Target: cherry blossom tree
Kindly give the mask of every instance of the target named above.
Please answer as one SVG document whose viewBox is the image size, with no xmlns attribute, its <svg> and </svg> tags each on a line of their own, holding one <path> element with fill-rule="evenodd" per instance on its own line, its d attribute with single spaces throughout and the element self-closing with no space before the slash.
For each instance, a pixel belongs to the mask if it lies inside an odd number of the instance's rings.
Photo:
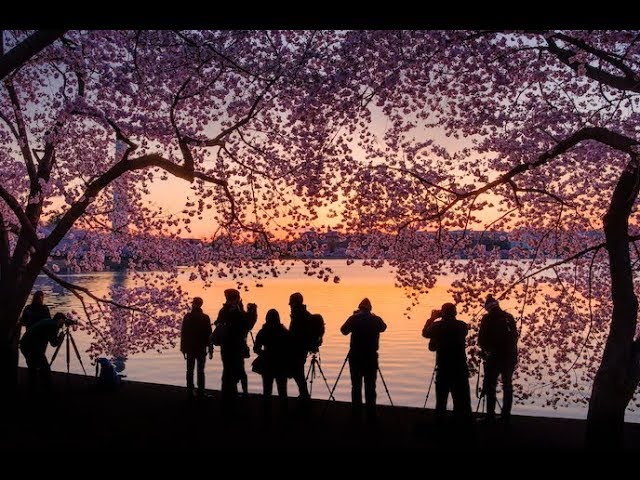
<svg viewBox="0 0 640 480">
<path fill-rule="evenodd" d="M 366 159 L 358 170 L 344 163 L 345 224 L 350 231 L 370 232 L 366 240 L 353 245 L 352 251 L 368 256 L 375 267 L 385 258 L 397 267 L 399 284 L 414 288 L 416 303 L 445 273 L 459 275 L 450 292 L 477 329 L 483 297 L 488 293 L 499 295 L 503 304 L 515 305 L 520 323 L 519 399 L 524 403 L 545 396 L 550 406 L 576 401 L 588 403 L 589 442 L 610 445 L 620 444 L 625 412 L 640 380 L 637 333 L 638 235 L 636 204 L 640 182 L 638 123 L 640 102 L 640 35 L 637 31 L 443 32 L 351 32 L 347 40 L 352 46 L 344 62 L 360 73 L 358 89 L 365 96 L 369 117 L 364 114 L 341 141 L 356 143 Z M 507 235 L 512 249 L 490 248 Z"/>
<path fill-rule="evenodd" d="M 337 84 L 334 62 L 344 34 L 331 32 L 196 31 L 74 31 L 43 34 L 7 30 L 2 34 L 3 54 L 0 72 L 4 77 L 0 95 L 0 199 L 2 234 L 0 245 L 0 335 L 13 340 L 11 362 L 3 362 L 5 377 L 15 373 L 18 318 L 38 275 L 43 273 L 81 298 L 88 318 L 87 328 L 104 340 L 95 350 L 121 355 L 173 343 L 180 311 L 187 303 L 176 281 L 179 265 L 196 265 L 196 275 L 210 282 L 224 260 L 234 269 L 261 256 L 277 258 L 275 238 L 285 238 L 311 222 L 317 214 L 313 202 L 304 204 L 296 198 L 318 188 L 313 175 L 323 169 L 323 146 L 330 141 L 343 119 L 342 105 L 325 102 Z M 128 267 L 130 285 L 114 286 L 110 295 L 98 294 L 59 275 L 59 259 L 75 272 L 100 270 L 113 264 Z M 148 199 L 149 189 L 172 177 L 189 183 L 191 191 L 179 213 L 153 206 Z M 208 218 L 215 233 L 208 243 L 185 240 L 193 218 Z M 130 338 L 125 342 L 106 337 L 124 334 Z M 255 276 L 273 273 L 267 267 Z"/>
</svg>

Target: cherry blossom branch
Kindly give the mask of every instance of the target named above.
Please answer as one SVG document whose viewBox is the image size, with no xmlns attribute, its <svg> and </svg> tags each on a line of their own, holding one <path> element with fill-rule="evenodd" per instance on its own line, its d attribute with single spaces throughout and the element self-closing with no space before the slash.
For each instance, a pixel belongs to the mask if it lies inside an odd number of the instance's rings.
<svg viewBox="0 0 640 480">
<path fill-rule="evenodd" d="M 576 54 L 574 50 L 562 48 L 551 37 L 547 39 L 548 47 L 548 51 L 557 57 L 561 62 L 578 72 L 582 66 L 584 69 L 584 73 L 587 77 L 616 89 L 624 90 L 628 90 L 640 93 L 640 80 L 636 77 L 618 76 L 587 64 L 583 64 L 574 58 Z M 610 60 L 606 60 L 610 63 Z"/>
<path fill-rule="evenodd" d="M 62 36 L 67 30 L 41 30 L 35 32 L 10 50 L 0 56 L 0 80 L 4 79 L 7 75 L 11 74 L 14 70 L 22 66 L 30 59 Z"/>
<path fill-rule="evenodd" d="M 508 182 L 515 177 L 546 164 L 560 155 L 566 152 L 583 141 L 594 140 L 622 152 L 635 155 L 633 147 L 637 146 L 640 142 L 634 139 L 602 127 L 584 127 L 558 143 L 555 147 L 539 155 L 534 162 L 519 164 L 492 181 L 478 188 L 465 192 L 454 192 L 454 198 L 440 210 L 428 216 L 408 220 L 407 225 L 416 221 L 428 221 L 436 219 L 445 214 L 463 200 L 472 197 L 476 197 Z"/>
<path fill-rule="evenodd" d="M 143 309 L 138 307 L 122 304 L 118 302 L 100 297 L 92 293 L 89 289 L 70 282 L 63 279 L 46 267 L 42 267 L 41 271 L 61 286 L 70 291 L 82 292 L 83 293 L 95 301 L 101 303 L 112 305 L 116 307 L 141 313 L 145 313 Z"/>
<path fill-rule="evenodd" d="M 178 178 L 191 182 L 196 178 L 222 187 L 228 193 L 227 182 L 200 172 L 193 171 L 172 162 L 157 154 L 151 154 L 132 159 L 118 162 L 88 185 L 82 197 L 69 208 L 49 235 L 45 241 L 48 248 L 53 248 L 64 236 L 69 230 L 77 219 L 84 214 L 87 207 L 99 193 L 111 183 L 125 173 L 152 167 L 157 167 L 162 169 Z"/>
<path fill-rule="evenodd" d="M 572 255 L 532 272 L 527 273 L 511 283 L 499 296 L 498 299 L 502 298 L 516 286 L 522 282 L 528 279 L 538 275 L 543 272 L 571 262 L 591 252 L 597 252 L 601 249 L 606 247 L 606 242 L 602 242 L 582 250 Z M 640 240 L 640 235 L 629 236 L 628 241 L 632 243 Z"/>
<path fill-rule="evenodd" d="M 627 79 L 637 82 L 639 81 L 635 72 L 624 63 L 621 58 L 617 58 L 609 52 L 604 51 L 586 43 L 585 41 L 572 37 L 564 33 L 558 33 L 552 36 L 559 39 L 560 39 L 596 56 L 598 58 L 610 64 L 622 72 Z"/>
</svg>

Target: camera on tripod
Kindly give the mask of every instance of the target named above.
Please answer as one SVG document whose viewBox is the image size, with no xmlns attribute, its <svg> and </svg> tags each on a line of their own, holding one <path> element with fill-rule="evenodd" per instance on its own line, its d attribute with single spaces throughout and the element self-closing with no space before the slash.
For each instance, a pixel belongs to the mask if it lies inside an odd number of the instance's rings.
<svg viewBox="0 0 640 480">
<path fill-rule="evenodd" d="M 79 323 L 78 321 L 66 316 L 65 314 L 63 321 L 63 324 L 68 327 L 71 326 L 78 325 Z"/>
</svg>

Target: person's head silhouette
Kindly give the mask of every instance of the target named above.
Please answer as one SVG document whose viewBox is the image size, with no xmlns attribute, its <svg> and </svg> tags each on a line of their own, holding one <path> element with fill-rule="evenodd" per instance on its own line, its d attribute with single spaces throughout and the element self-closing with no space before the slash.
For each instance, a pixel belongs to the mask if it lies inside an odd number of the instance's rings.
<svg viewBox="0 0 640 480">
<path fill-rule="evenodd" d="M 275 309 L 271 309 L 267 312 L 265 320 L 266 325 L 272 326 L 277 325 L 281 323 L 279 314 L 277 310 Z"/>
<path fill-rule="evenodd" d="M 58 312 L 53 316 L 53 320 L 57 322 L 58 328 L 60 328 L 65 324 L 66 318 L 65 314 Z"/>
<path fill-rule="evenodd" d="M 303 304 L 303 297 L 301 293 L 297 292 L 296 292 L 291 295 L 289 300 L 289 304 L 292 308 L 301 307 Z"/>
<path fill-rule="evenodd" d="M 227 303 L 234 305 L 238 303 L 240 300 L 240 293 L 238 290 L 234 289 L 226 289 L 224 292 L 225 298 Z"/>
<path fill-rule="evenodd" d="M 40 291 L 36 291 L 33 295 L 32 304 L 39 305 L 43 305 L 44 301 L 44 292 L 39 290 Z"/>
<path fill-rule="evenodd" d="M 441 310 L 442 318 L 445 319 L 453 319 L 456 317 L 457 313 L 456 306 L 452 303 L 446 303 L 442 305 Z"/>
<path fill-rule="evenodd" d="M 202 308 L 203 304 L 203 299 L 199 297 L 194 297 L 192 303 L 192 307 L 194 310 Z"/>
<path fill-rule="evenodd" d="M 486 298 L 485 302 L 484 307 L 487 311 L 491 311 L 493 309 L 497 307 L 499 307 L 499 303 L 490 293 Z"/>
<path fill-rule="evenodd" d="M 369 299 L 368 298 L 364 298 L 360 303 L 358 306 L 359 311 L 360 310 L 363 310 L 369 312 L 371 312 L 372 308 L 372 305 Z"/>
</svg>

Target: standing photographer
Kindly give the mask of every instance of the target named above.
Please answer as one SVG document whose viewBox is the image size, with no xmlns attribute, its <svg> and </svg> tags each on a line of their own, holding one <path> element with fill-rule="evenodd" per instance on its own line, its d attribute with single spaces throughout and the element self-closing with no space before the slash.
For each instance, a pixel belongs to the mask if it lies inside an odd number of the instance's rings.
<svg viewBox="0 0 640 480">
<path fill-rule="evenodd" d="M 28 367 L 28 383 L 30 391 L 35 391 L 37 384 L 37 377 L 39 372 L 42 386 L 45 390 L 50 390 L 52 384 L 50 366 L 45 354 L 48 342 L 53 346 L 60 345 L 64 337 L 64 333 L 61 329 L 67 320 L 65 315 L 59 312 L 54 315 L 53 319 L 49 318 L 42 319 L 31 325 L 27 330 L 20 341 L 20 349 L 24 356 Z"/>
<path fill-rule="evenodd" d="M 193 396 L 194 382 L 194 368 L 197 364 L 197 396 L 204 396 L 205 380 L 205 366 L 207 350 L 209 354 L 209 358 L 212 358 L 212 347 L 210 340 L 212 329 L 210 319 L 208 315 L 204 314 L 202 309 L 203 301 L 201 297 L 194 297 L 191 311 L 185 315 L 182 322 L 180 344 L 180 349 L 187 363 L 186 379 L 187 385 L 187 393 L 189 398 Z"/>
<path fill-rule="evenodd" d="M 457 311 L 455 305 L 451 303 L 445 303 L 440 310 L 433 310 L 422 331 L 422 336 L 429 339 L 429 349 L 436 352 L 436 363 L 437 367 L 436 382 L 436 418 L 438 422 L 442 422 L 446 415 L 448 396 L 451 392 L 454 409 L 454 414 L 457 420 L 465 424 L 471 421 L 471 413 L 469 375 L 465 350 L 465 338 L 469 329 L 466 323 L 456 318 Z M 435 322 L 440 317 L 441 321 Z"/>
<path fill-rule="evenodd" d="M 352 412 L 355 420 L 360 421 L 362 405 L 362 387 L 364 379 L 367 420 L 373 423 L 376 419 L 376 385 L 378 365 L 378 353 L 380 333 L 385 331 L 387 326 L 381 318 L 371 312 L 373 306 L 367 297 L 360 302 L 357 310 L 347 320 L 341 328 L 341 334 L 346 335 L 351 334 L 350 348 L 348 356 L 352 385 Z"/>
<path fill-rule="evenodd" d="M 499 303 L 492 295 L 488 295 L 484 306 L 488 313 L 481 320 L 478 337 L 478 343 L 481 349 L 484 360 L 484 373 L 483 392 L 487 399 L 487 415 L 486 420 L 490 422 L 495 419 L 496 392 L 498 377 L 502 378 L 503 391 L 502 420 L 508 424 L 510 418 L 513 396 L 512 379 L 517 362 L 517 347 L 518 335 L 516 323 L 513 316 L 501 309 Z"/>
<path fill-rule="evenodd" d="M 239 291 L 234 289 L 226 289 L 224 293 L 226 301 L 221 309 L 215 322 L 216 329 L 221 329 L 225 332 L 221 335 L 221 356 L 223 365 L 222 384 L 222 397 L 225 404 L 229 404 L 235 397 L 237 393 L 237 382 L 242 382 L 243 392 L 247 395 L 247 378 L 244 366 L 244 360 L 248 355 L 247 335 L 257 321 L 257 308 L 255 304 L 249 303 L 245 312 Z"/>
</svg>

